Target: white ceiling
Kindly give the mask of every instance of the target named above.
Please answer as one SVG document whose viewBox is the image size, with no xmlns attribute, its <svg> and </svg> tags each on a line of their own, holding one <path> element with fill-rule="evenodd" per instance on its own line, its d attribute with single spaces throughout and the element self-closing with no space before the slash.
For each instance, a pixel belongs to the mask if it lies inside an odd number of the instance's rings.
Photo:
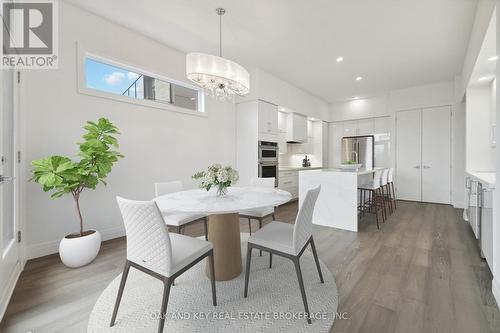
<svg viewBox="0 0 500 333">
<path fill-rule="evenodd" d="M 254 0 L 250 1 L 220 0 L 70 0 L 75 4 L 185 52 L 197 51 L 218 54 L 218 19 L 214 8 L 223 7 L 227 10 L 223 20 L 224 56 L 241 63 L 249 68 L 259 67 L 330 102 L 380 93 L 385 91 L 451 79 L 461 71 L 478 0 Z M 337 56 L 345 57 L 343 63 L 336 63 Z M 355 76 L 363 76 L 363 81 L 355 81 Z"/>
</svg>

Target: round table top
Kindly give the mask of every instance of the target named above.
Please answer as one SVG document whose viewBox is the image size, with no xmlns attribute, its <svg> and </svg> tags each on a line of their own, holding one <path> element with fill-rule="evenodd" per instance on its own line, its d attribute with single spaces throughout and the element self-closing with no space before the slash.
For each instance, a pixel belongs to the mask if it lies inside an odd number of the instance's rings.
<svg viewBox="0 0 500 333">
<path fill-rule="evenodd" d="M 223 214 L 236 213 L 240 211 L 247 210 L 278 206 L 287 202 L 291 199 L 291 194 L 286 191 L 275 189 L 256 187 L 229 187 L 227 195 L 221 197 L 217 195 L 215 190 L 207 191 L 203 189 L 196 189 L 172 193 L 160 196 L 154 199 L 162 213 L 198 213 L 210 215 L 211 214 Z"/>
</svg>

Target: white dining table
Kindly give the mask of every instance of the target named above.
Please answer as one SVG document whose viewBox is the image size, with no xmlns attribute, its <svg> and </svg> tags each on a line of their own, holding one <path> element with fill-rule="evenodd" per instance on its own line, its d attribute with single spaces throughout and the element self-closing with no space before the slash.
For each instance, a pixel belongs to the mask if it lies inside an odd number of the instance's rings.
<svg viewBox="0 0 500 333">
<path fill-rule="evenodd" d="M 156 197 L 155 201 L 163 214 L 180 213 L 198 213 L 208 215 L 208 239 L 213 245 L 214 252 L 215 274 L 216 280 L 221 281 L 230 280 L 240 275 L 242 271 L 239 212 L 247 210 L 278 206 L 291 200 L 291 193 L 282 190 L 256 187 L 229 187 L 226 195 L 218 196 L 215 190 L 208 191 L 201 189 L 196 189 L 172 193 Z"/>
</svg>

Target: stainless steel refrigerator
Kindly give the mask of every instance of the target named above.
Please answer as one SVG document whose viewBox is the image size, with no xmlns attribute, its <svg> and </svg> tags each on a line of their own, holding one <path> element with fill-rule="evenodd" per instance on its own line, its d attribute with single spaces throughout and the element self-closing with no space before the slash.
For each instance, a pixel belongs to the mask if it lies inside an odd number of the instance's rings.
<svg viewBox="0 0 500 333">
<path fill-rule="evenodd" d="M 361 168 L 365 168 L 370 169 L 374 167 L 374 138 L 373 134 L 368 136 L 362 136 L 344 137 L 342 138 L 341 163 L 344 164 L 350 161 L 354 161 L 359 164 L 362 164 Z"/>
</svg>

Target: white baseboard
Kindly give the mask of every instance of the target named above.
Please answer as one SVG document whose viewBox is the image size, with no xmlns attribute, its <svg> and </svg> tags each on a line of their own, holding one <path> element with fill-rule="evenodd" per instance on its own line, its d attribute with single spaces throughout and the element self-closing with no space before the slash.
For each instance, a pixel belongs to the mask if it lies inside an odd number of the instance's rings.
<svg viewBox="0 0 500 333">
<path fill-rule="evenodd" d="M 496 301 L 497 305 L 499 305 L 500 307 L 500 282 L 496 279 L 494 278 L 492 281 L 492 292 Z"/>
<path fill-rule="evenodd" d="M 21 260 L 15 267 L 13 272 L 8 282 L 2 295 L 1 294 L 0 303 L 0 321 L 2 320 L 14 290 L 20 275 L 24 268 L 24 264 Z"/>
<path fill-rule="evenodd" d="M 36 258 L 56 253 L 58 253 L 59 246 L 60 240 L 58 240 L 28 245 L 26 248 L 26 258 L 27 260 Z M 104 229 L 104 230 L 100 229 L 101 236 L 103 241 L 116 238 L 125 236 L 125 230 L 123 226 L 119 227 L 116 227 Z"/>
</svg>

